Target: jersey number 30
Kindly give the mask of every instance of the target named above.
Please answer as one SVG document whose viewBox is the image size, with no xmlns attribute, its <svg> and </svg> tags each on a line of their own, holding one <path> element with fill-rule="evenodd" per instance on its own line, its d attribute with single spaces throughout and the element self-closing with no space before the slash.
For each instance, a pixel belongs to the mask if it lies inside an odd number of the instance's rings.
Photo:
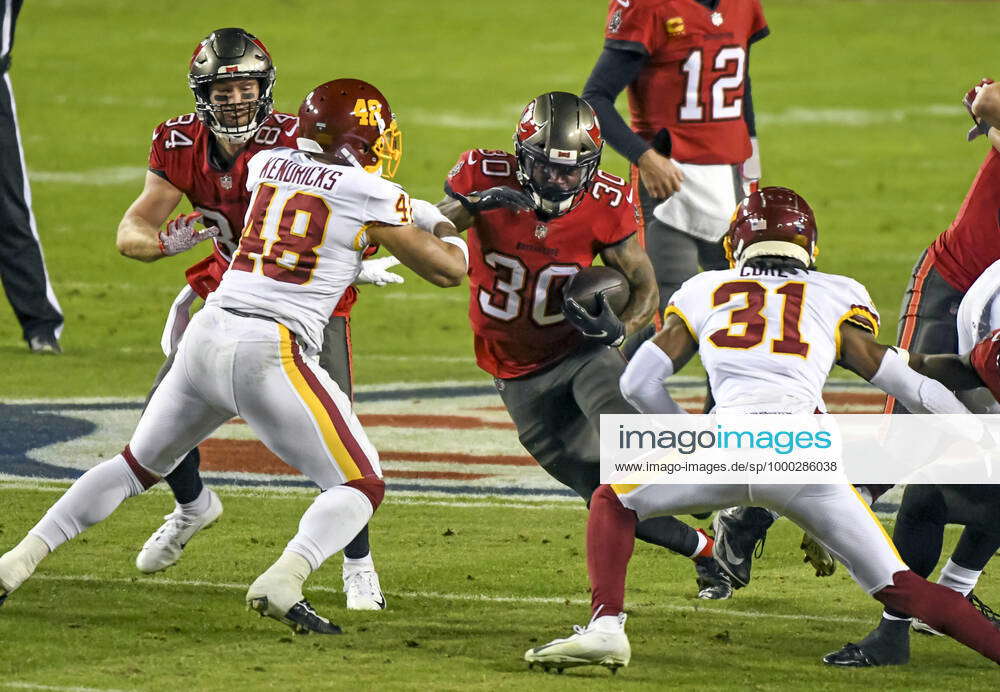
<svg viewBox="0 0 1000 692">
<path fill-rule="evenodd" d="M 726 328 L 715 331 L 708 338 L 718 348 L 747 349 L 755 347 L 763 341 L 766 330 L 766 320 L 762 313 L 767 297 L 767 289 L 761 283 L 754 281 L 733 281 L 722 284 L 712 295 L 713 307 L 726 304 L 736 295 L 746 295 L 746 306 L 730 311 L 730 325 Z M 775 293 L 783 297 L 781 316 L 782 324 L 782 337 L 771 341 L 772 353 L 795 355 L 807 357 L 809 344 L 801 340 L 799 325 L 804 303 L 805 284 L 801 282 L 788 282 L 776 289 Z"/>
</svg>

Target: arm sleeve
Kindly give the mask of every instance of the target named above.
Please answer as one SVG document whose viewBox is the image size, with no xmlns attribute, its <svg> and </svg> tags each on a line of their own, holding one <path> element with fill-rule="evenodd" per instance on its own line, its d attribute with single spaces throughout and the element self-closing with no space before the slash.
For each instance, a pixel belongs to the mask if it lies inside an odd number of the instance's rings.
<svg viewBox="0 0 1000 692">
<path fill-rule="evenodd" d="M 631 162 L 636 163 L 641 156 L 651 145 L 630 129 L 616 109 L 614 103 L 621 91 L 635 80 L 648 58 L 647 54 L 639 51 L 610 47 L 606 45 L 584 87 L 582 96 L 594 109 L 598 116 L 604 138 L 616 151 Z"/>
<path fill-rule="evenodd" d="M 401 186 L 380 178 L 381 185 L 373 186 L 367 197 L 363 214 L 364 224 L 376 224 L 397 226 L 409 223 L 412 218 L 412 211 L 410 197 Z"/>
<path fill-rule="evenodd" d="M 687 412 L 676 403 L 664 387 L 664 381 L 674 373 L 673 363 L 669 356 L 653 343 L 646 340 L 633 356 L 620 379 L 620 389 L 625 399 L 641 413 L 654 414 L 686 414 Z"/>
<path fill-rule="evenodd" d="M 938 414 L 969 414 L 969 410 L 941 383 L 926 377 L 909 368 L 901 355 L 892 348 L 886 351 L 878 370 L 869 382 L 895 397 L 912 413 Z"/>
</svg>

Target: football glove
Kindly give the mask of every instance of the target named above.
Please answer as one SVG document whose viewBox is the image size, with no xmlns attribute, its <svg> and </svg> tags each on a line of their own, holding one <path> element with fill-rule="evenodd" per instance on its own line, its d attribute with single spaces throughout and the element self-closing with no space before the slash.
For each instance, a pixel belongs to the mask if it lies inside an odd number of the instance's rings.
<svg viewBox="0 0 1000 692">
<path fill-rule="evenodd" d="M 361 271 L 354 283 L 357 284 L 371 284 L 380 287 L 390 284 L 399 284 L 404 283 L 404 277 L 398 274 L 388 271 L 389 268 L 399 265 L 400 261 L 392 255 L 372 260 L 363 260 Z"/>
<path fill-rule="evenodd" d="M 506 208 L 516 211 L 528 211 L 536 209 L 535 201 L 525 192 L 506 186 L 498 186 L 482 191 L 474 191 L 465 196 L 447 188 L 446 193 L 458 200 L 469 213 L 474 215 L 499 208 Z"/>
<path fill-rule="evenodd" d="M 988 133 L 990 128 L 989 124 L 977 117 L 973 111 L 973 104 L 979 92 L 986 86 L 993 83 L 993 80 L 984 78 L 964 95 L 963 102 L 975 125 L 967 132 L 967 140 L 971 141 L 980 136 Z"/>
<path fill-rule="evenodd" d="M 172 256 L 190 249 L 199 243 L 207 239 L 220 236 L 220 230 L 216 225 L 199 230 L 194 229 L 195 223 L 201 221 L 203 215 L 199 212 L 193 212 L 188 214 L 181 215 L 167 224 L 166 230 L 158 233 L 159 247 L 164 256 Z"/>
<path fill-rule="evenodd" d="M 599 311 L 596 315 L 592 315 L 574 299 L 568 298 L 564 301 L 562 311 L 567 320 L 587 338 L 609 346 L 616 347 L 620 346 L 625 340 L 625 326 L 612 309 L 604 292 L 600 291 L 597 295 Z"/>
</svg>

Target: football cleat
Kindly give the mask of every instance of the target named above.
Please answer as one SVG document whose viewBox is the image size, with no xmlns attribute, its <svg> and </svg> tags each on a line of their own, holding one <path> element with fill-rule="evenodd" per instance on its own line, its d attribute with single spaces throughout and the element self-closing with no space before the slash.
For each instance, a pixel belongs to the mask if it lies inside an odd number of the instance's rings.
<svg viewBox="0 0 1000 692">
<path fill-rule="evenodd" d="M 342 634 L 341 628 L 318 614 L 307 600 L 303 598 L 286 611 L 279 607 L 273 606 L 266 595 L 247 599 L 248 607 L 263 616 L 269 617 L 289 626 L 295 634 L 300 634 L 304 635 L 313 632 L 320 634 Z"/>
<path fill-rule="evenodd" d="M 749 583 L 752 560 L 755 556 L 755 545 L 758 558 L 762 553 L 767 530 L 774 520 L 773 516 L 768 510 L 758 507 L 734 507 L 718 511 L 713 520 L 715 539 L 713 550 L 713 557 L 730 578 L 733 588 L 741 588 Z"/>
<path fill-rule="evenodd" d="M 58 355 L 62 353 L 61 347 L 57 338 L 54 334 L 43 334 L 35 335 L 29 338 L 28 343 L 30 351 L 34 353 L 46 355 Z"/>
<path fill-rule="evenodd" d="M 833 666 L 850 667 L 872 667 L 880 665 L 869 657 L 867 653 L 857 645 L 849 642 L 839 650 L 826 654 L 822 659 L 823 663 Z"/>
<path fill-rule="evenodd" d="M 967 597 L 971 604 L 995 627 L 1000 629 L 1000 616 L 988 606 L 971 591 Z"/>
<path fill-rule="evenodd" d="M 800 546 L 804 553 L 803 563 L 809 563 L 815 570 L 815 576 L 820 577 L 825 577 L 833 575 L 836 569 L 836 562 L 828 550 L 808 533 L 804 533 Z"/>
<path fill-rule="evenodd" d="M 386 608 L 386 601 L 381 589 L 377 573 L 373 570 L 354 571 L 350 572 L 345 570 L 343 577 L 344 591 L 346 595 L 346 602 L 348 610 L 381 610 Z"/>
<path fill-rule="evenodd" d="M 195 517 L 185 517 L 179 508 L 164 517 L 165 523 L 155 531 L 145 543 L 136 558 L 136 568 L 145 573 L 153 573 L 166 569 L 178 561 L 186 545 L 197 532 L 210 526 L 221 516 L 223 509 L 221 501 L 213 491 L 208 490 L 210 501 L 208 509 L 202 514 Z"/>
<path fill-rule="evenodd" d="M 709 557 L 698 557 L 693 560 L 697 577 L 698 594 L 696 598 L 710 600 L 722 600 L 731 598 L 733 590 L 729 577 L 720 567 L 714 559 Z"/>
<path fill-rule="evenodd" d="M 272 567 L 257 578 L 249 588 L 246 597 L 247 607 L 265 617 L 269 617 L 290 627 L 295 634 L 307 634 L 311 632 L 322 634 L 339 634 L 343 631 L 336 625 L 318 614 L 303 596 L 301 589 L 301 581 L 289 575 L 278 568 Z"/>
<path fill-rule="evenodd" d="M 536 664 L 547 672 L 553 670 L 560 673 L 567 668 L 589 665 L 600 665 L 616 673 L 618 668 L 628 665 L 631 654 L 630 645 L 624 630 L 626 615 L 622 613 L 616 616 L 594 617 L 586 627 L 573 625 L 574 634 L 566 638 L 556 639 L 542 646 L 533 648 L 525 652 L 524 659 L 532 669 Z"/>
</svg>

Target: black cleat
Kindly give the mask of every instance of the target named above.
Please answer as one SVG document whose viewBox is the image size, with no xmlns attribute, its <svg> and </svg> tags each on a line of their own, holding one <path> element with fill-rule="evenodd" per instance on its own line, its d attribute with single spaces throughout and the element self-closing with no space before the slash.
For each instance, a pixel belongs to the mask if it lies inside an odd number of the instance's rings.
<svg viewBox="0 0 1000 692">
<path fill-rule="evenodd" d="M 733 590 L 729 577 L 720 567 L 714 559 L 709 557 L 698 557 L 693 560 L 697 577 L 697 584 L 699 591 L 697 597 L 701 599 L 712 600 L 722 600 L 731 598 Z"/>
<path fill-rule="evenodd" d="M 47 334 L 39 334 L 31 336 L 28 340 L 29 349 L 34 353 L 52 355 L 60 355 L 62 351 L 58 340 L 52 332 Z"/>
<path fill-rule="evenodd" d="M 1000 616 L 988 606 L 972 592 L 966 597 L 974 607 L 995 627 L 1000 629 Z"/>
<path fill-rule="evenodd" d="M 757 550 L 756 557 L 759 557 L 762 553 L 767 530 L 774 521 L 774 517 L 768 510 L 758 507 L 734 507 L 718 511 L 713 521 L 715 539 L 713 554 L 718 564 L 730 578 L 733 588 L 741 588 L 749 583 L 752 560 L 755 556 L 755 545 Z"/>
<path fill-rule="evenodd" d="M 848 667 L 873 667 L 879 665 L 864 652 L 858 645 L 849 642 L 839 650 L 826 654 L 822 659 L 823 663 L 833 666 Z"/>
<path fill-rule="evenodd" d="M 862 639 L 858 644 L 848 643 L 839 650 L 825 655 L 822 660 L 828 665 L 847 667 L 866 667 L 896 665 L 904 665 L 909 663 L 909 630 L 910 624 L 908 620 L 892 620 L 883 618 L 878 626 Z"/>
<path fill-rule="evenodd" d="M 342 634 L 341 628 L 323 617 L 317 614 L 309 602 L 304 599 L 298 602 L 283 615 L 277 615 L 269 611 L 269 602 L 266 596 L 250 599 L 248 604 L 251 609 L 259 613 L 263 617 L 270 617 L 289 626 L 295 633 L 305 635 L 311 632 L 330 635 Z"/>
</svg>

